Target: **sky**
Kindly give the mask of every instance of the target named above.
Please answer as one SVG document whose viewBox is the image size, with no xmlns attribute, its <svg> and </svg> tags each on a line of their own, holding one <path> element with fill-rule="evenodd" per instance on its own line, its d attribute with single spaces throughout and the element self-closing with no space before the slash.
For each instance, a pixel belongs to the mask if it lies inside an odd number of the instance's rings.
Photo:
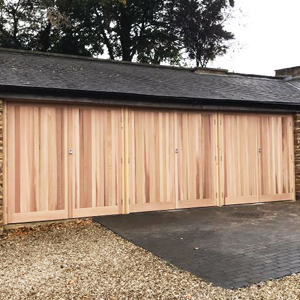
<svg viewBox="0 0 300 300">
<path fill-rule="evenodd" d="M 217 59 L 209 65 L 210 67 L 223 68 L 238 73 L 269 75 L 275 75 L 274 70 L 296 66 L 300 66 L 300 0 L 235 0 L 234 18 L 230 20 L 226 28 L 230 31 L 234 33 L 236 38 L 227 54 Z"/>
</svg>

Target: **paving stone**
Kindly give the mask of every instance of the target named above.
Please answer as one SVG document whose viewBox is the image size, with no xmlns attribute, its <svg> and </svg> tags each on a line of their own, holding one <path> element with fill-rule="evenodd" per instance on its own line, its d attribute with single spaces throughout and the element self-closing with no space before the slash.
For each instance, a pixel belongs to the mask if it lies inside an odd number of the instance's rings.
<svg viewBox="0 0 300 300">
<path fill-rule="evenodd" d="M 182 269 L 189 271 L 197 276 L 211 282 L 215 285 L 227 288 L 239 288 L 247 285 L 300 272 L 300 202 L 278 202 L 259 205 L 222 207 L 220 208 L 190 209 L 178 211 L 155 212 L 113 216 L 97 217 L 95 220 L 132 242 L 150 251 Z M 237 212 L 245 213 L 264 213 L 264 216 L 256 220 L 244 218 L 233 218 L 232 214 Z M 199 247 L 198 251 L 194 250 L 195 246 Z M 179 242 L 184 236 L 184 242 Z"/>
</svg>

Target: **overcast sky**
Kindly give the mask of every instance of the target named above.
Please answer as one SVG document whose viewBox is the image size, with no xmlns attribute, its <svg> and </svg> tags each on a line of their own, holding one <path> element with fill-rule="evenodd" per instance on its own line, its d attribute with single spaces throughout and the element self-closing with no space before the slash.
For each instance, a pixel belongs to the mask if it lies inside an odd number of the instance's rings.
<svg viewBox="0 0 300 300">
<path fill-rule="evenodd" d="M 231 20 L 227 28 L 235 34 L 236 39 L 232 46 L 231 50 L 221 58 L 219 58 L 210 66 L 228 69 L 235 72 L 268 75 L 275 75 L 274 70 L 277 69 L 295 66 L 300 66 L 300 0 L 235 0 L 236 6 L 236 19 Z M 243 12 L 238 12 L 240 8 Z"/>
</svg>

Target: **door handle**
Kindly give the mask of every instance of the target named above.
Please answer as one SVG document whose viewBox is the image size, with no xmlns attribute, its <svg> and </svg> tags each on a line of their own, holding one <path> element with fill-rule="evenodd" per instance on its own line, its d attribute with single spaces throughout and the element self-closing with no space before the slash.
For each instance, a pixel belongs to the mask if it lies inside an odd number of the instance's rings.
<svg viewBox="0 0 300 300">
<path fill-rule="evenodd" d="M 261 147 L 259 147 L 258 150 L 259 154 L 262 150 Z"/>
</svg>

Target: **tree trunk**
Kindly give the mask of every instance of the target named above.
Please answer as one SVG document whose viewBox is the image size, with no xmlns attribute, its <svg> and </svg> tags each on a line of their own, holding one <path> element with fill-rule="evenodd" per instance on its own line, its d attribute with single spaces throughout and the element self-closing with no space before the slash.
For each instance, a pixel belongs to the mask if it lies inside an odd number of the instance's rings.
<svg viewBox="0 0 300 300">
<path fill-rule="evenodd" d="M 125 61 L 132 61 L 131 44 L 131 26 L 132 26 L 130 18 L 127 11 L 127 8 L 123 6 L 121 9 L 120 22 L 120 38 L 122 50 L 122 60 Z"/>
<path fill-rule="evenodd" d="M 13 16 L 13 44 L 15 49 L 19 48 L 19 44 L 17 36 L 18 34 L 18 19 L 16 15 L 17 12 L 14 10 L 12 14 Z"/>
<path fill-rule="evenodd" d="M 49 50 L 50 44 L 50 35 L 52 27 L 51 23 L 49 21 L 47 25 L 45 28 L 41 33 L 40 39 L 39 44 L 40 42 L 40 49 L 38 50 L 45 52 L 48 50 Z"/>
</svg>

